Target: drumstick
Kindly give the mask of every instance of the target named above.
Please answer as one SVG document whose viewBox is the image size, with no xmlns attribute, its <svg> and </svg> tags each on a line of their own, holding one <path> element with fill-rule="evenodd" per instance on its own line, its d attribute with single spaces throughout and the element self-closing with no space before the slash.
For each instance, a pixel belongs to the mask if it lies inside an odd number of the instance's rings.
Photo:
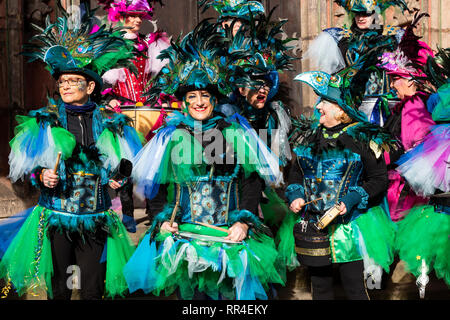
<svg viewBox="0 0 450 320">
<path fill-rule="evenodd" d="M 324 199 L 321 197 L 316 199 L 303 204 L 301 207 L 302 208 L 307 205 L 311 203 L 317 203 L 317 201 L 322 200 Z"/>
<path fill-rule="evenodd" d="M 225 232 L 229 235 L 231 232 L 230 230 L 222 228 L 212 225 L 200 222 L 197 222 L 193 221 L 197 224 L 207 227 L 220 231 Z"/>
<path fill-rule="evenodd" d="M 311 203 L 315 203 L 315 204 L 319 201 L 324 199 L 321 197 L 319 198 L 318 198 L 314 200 L 308 202 L 303 205 L 303 206 L 307 205 Z"/>
<path fill-rule="evenodd" d="M 172 212 L 171 218 L 169 223 L 170 227 L 172 227 L 176 214 L 179 205 L 180 199 L 180 185 L 178 184 L 176 185 L 177 187 L 176 202 L 174 208 Z"/>
<path fill-rule="evenodd" d="M 58 152 L 56 163 L 54 169 L 54 174 L 56 174 L 59 164 L 61 156 L 62 153 L 60 152 Z"/>
</svg>

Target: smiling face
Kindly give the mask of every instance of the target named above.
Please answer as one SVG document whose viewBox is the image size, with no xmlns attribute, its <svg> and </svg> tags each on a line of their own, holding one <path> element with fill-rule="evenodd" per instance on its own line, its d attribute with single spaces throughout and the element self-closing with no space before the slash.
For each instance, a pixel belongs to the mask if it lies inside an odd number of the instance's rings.
<svg viewBox="0 0 450 320">
<path fill-rule="evenodd" d="M 89 95 L 94 91 L 95 87 L 95 81 L 88 81 L 84 76 L 77 74 L 71 74 L 62 74 L 59 78 L 57 82 L 57 86 L 62 99 L 64 103 L 75 105 L 83 105 L 87 103 L 89 99 Z"/>
<path fill-rule="evenodd" d="M 362 30 L 366 30 L 369 29 L 372 24 L 374 20 L 374 19 L 373 15 L 359 13 L 355 15 L 355 22 L 358 28 Z"/>
<path fill-rule="evenodd" d="M 188 111 L 192 118 L 199 121 L 207 120 L 211 117 L 214 107 L 217 101 L 215 97 L 211 95 L 208 91 L 204 90 L 196 90 L 194 91 L 190 91 L 186 93 L 183 103 L 183 106 L 188 108 Z"/>
<path fill-rule="evenodd" d="M 325 100 L 321 100 L 321 101 L 316 107 L 319 112 L 321 116 L 320 117 L 319 123 L 323 125 L 323 126 L 327 128 L 331 128 L 343 122 L 340 119 L 344 116 L 345 112 L 340 108 L 338 104 Z"/>
<path fill-rule="evenodd" d="M 412 80 L 408 79 L 398 76 L 392 76 L 391 74 L 390 79 L 390 87 L 394 89 L 397 93 L 398 98 L 402 100 L 406 97 L 409 97 L 415 95 L 417 88 L 416 84 Z"/>
<path fill-rule="evenodd" d="M 240 93 L 252 107 L 256 109 L 263 109 L 267 101 L 268 96 L 270 89 L 270 82 L 266 82 L 258 89 L 242 88 L 238 88 Z"/>
</svg>

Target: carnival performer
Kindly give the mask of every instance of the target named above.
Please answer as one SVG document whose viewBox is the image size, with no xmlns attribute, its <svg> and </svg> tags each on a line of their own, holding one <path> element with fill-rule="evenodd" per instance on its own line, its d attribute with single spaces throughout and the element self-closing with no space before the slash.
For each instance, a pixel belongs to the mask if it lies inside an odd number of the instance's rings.
<svg viewBox="0 0 450 320">
<path fill-rule="evenodd" d="M 132 41 L 139 53 L 133 61 L 134 67 L 129 69 L 125 68 L 115 68 L 107 71 L 102 77 L 105 83 L 103 93 L 110 107 L 118 112 L 122 112 L 121 107 L 143 107 L 147 99 L 144 95 L 146 86 L 151 85 L 151 78 L 156 75 L 167 61 L 163 61 L 157 58 L 161 51 L 167 48 L 170 44 L 166 34 L 160 31 L 152 32 L 145 36 L 140 33 L 143 21 L 152 19 L 154 8 L 152 3 L 157 1 L 137 0 L 130 1 L 122 0 L 98 0 L 108 14 L 108 22 L 115 24 L 121 24 L 125 29 L 124 38 Z M 130 232 L 136 232 L 136 223 L 134 219 L 133 183 L 130 179 L 118 191 L 122 207 L 123 221 Z M 148 132 L 139 132 L 148 140 L 154 135 L 153 130 L 160 128 L 167 114 L 163 107 L 160 114 Z M 150 210 L 146 202 L 146 212 L 150 219 L 152 218 L 149 214 Z M 134 126 L 139 130 L 140 126 Z"/>
<path fill-rule="evenodd" d="M 435 123 L 427 109 L 426 102 L 430 94 L 423 92 L 422 86 L 413 78 L 424 76 L 424 72 L 420 70 L 426 63 L 428 56 L 434 57 L 433 52 L 426 43 L 419 41 L 419 37 L 415 36 L 413 31 L 418 22 L 423 15 L 418 15 L 408 27 L 396 51 L 383 53 L 379 65 L 391 79 L 391 86 L 401 100 L 393 108 L 390 116 L 384 125 L 401 143 L 401 148 L 386 153 L 385 157 L 388 167 L 388 172 L 390 183 L 388 194 L 388 199 L 391 217 L 393 221 L 398 221 L 406 214 L 408 210 L 416 204 L 426 203 L 427 199 L 414 193 L 410 188 L 407 182 L 395 171 L 396 165 L 395 163 L 402 154 L 419 144 Z"/>
<path fill-rule="evenodd" d="M 170 60 L 160 73 L 150 94 L 156 97 L 162 92 L 174 95 L 183 101 L 185 114 L 175 112 L 169 116 L 167 123 L 134 159 L 134 175 L 138 181 L 138 190 L 143 190 L 147 198 L 151 199 L 152 209 L 158 212 L 153 224 L 140 243 L 137 250 L 124 269 L 124 274 L 131 292 L 141 289 L 146 293 L 158 295 L 164 290 L 167 296 L 175 291 L 180 299 L 267 299 L 268 283 L 282 283 L 275 261 L 277 254 L 273 240 L 267 233 L 267 229 L 257 216 L 259 175 L 269 184 L 279 185 L 282 181 L 278 158 L 271 152 L 244 118 L 236 114 L 228 118 L 214 110 L 218 96 L 231 92 L 231 79 L 228 74 L 230 61 L 220 53 L 223 47 L 219 45 L 223 39 L 216 26 L 204 21 L 185 37 L 163 52 L 162 56 Z M 166 202 L 168 192 L 172 194 L 172 201 Z M 174 184 L 174 189 L 168 189 L 169 184 Z"/>
<path fill-rule="evenodd" d="M 316 107 L 320 115 L 319 119 L 305 120 L 303 133 L 294 145 L 296 159 L 290 172 L 286 193 L 292 213 L 287 216 L 278 233 L 280 258 L 291 269 L 300 265 L 307 266 L 311 277 L 312 299 L 334 299 L 333 284 L 333 265 L 338 265 L 344 290 L 349 299 L 367 300 L 366 281 L 381 282 L 382 268 L 387 272 L 393 260 L 393 247 L 395 232 L 394 225 L 390 220 L 387 212 L 380 205 L 387 188 L 388 179 L 382 151 L 390 141 L 389 135 L 382 132 L 380 127 L 367 122 L 365 115 L 354 107 L 351 99 L 353 95 L 345 82 L 346 77 L 338 75 L 329 75 L 323 72 L 315 71 L 301 74 L 294 78 L 311 86 L 320 99 Z M 334 213 L 335 218 L 326 224 L 321 218 L 324 213 Z"/>
<path fill-rule="evenodd" d="M 60 97 L 56 100 L 50 99 L 47 107 L 32 111 L 26 116 L 19 116 L 15 136 L 10 143 L 11 151 L 9 159 L 10 171 L 9 178 L 14 182 L 29 175 L 32 183 L 40 192 L 38 204 L 22 215 L 25 220 L 20 229 L 6 240 L 9 244 L 0 262 L 0 276 L 21 295 L 28 292 L 39 294 L 46 291 L 49 299 L 70 299 L 72 291 L 69 281 L 72 276 L 70 266 L 77 266 L 81 299 L 100 299 L 125 294 L 128 289 L 121 270 L 134 251 L 134 246 L 117 214 L 109 208 L 112 204 L 106 189 L 119 187 L 123 178 L 114 178 L 122 168 L 118 165 L 126 159 L 131 160 L 142 146 L 135 130 L 129 126 L 129 118 L 109 111 L 95 102 L 99 97 L 102 84 L 101 74 L 117 63 L 128 64 L 134 48 L 125 42 L 119 30 L 95 25 L 93 11 L 89 10 L 78 22 L 65 12 L 54 24 L 47 20 L 45 29 L 37 28 L 41 33 L 33 38 L 33 42 L 25 47 L 25 55 L 45 62 L 56 82 Z M 58 166 L 58 152 L 62 152 Z"/>
<path fill-rule="evenodd" d="M 218 13 L 217 24 L 218 30 L 224 37 L 229 39 L 225 42 L 228 48 L 228 54 L 229 54 L 237 50 L 250 50 L 250 44 L 245 42 L 245 47 L 243 47 L 243 37 L 248 35 L 249 28 L 251 19 L 253 19 L 265 14 L 265 9 L 262 3 L 258 1 L 238 0 L 198 0 L 198 4 L 199 8 L 203 8 L 204 13 L 208 8 L 212 8 Z M 233 115 L 235 113 L 240 113 L 240 109 L 235 105 L 235 101 L 231 100 L 229 96 L 225 96 L 220 98 L 215 109 L 227 116 Z"/>
<path fill-rule="evenodd" d="M 324 29 L 308 48 L 303 57 L 311 61 L 311 70 L 319 70 L 331 74 L 338 72 L 351 65 L 355 66 L 356 62 L 369 51 L 377 51 L 379 57 L 385 51 L 395 51 L 404 33 L 402 28 L 389 25 L 381 25 L 380 17 L 386 9 L 392 6 L 399 7 L 403 12 L 409 9 L 404 0 L 387 1 L 383 0 L 358 0 L 354 1 L 340 0 L 334 0 L 337 4 L 343 7 L 351 20 L 351 27 Z M 358 70 L 367 70 L 366 74 L 361 85 L 365 86 L 365 98 L 359 109 L 366 114 L 370 122 L 383 125 L 390 114 L 390 105 L 394 104 L 396 98 L 390 89 L 388 76 L 384 73 L 372 71 L 377 63 L 376 58 L 372 60 L 366 59 L 365 63 L 358 66 Z"/>
<path fill-rule="evenodd" d="M 427 106 L 436 124 L 430 128 L 430 133 L 425 136 L 420 143 L 403 155 L 397 162 L 398 166 L 396 170 L 405 178 L 411 187 L 417 194 L 430 199 L 429 203 L 414 206 L 409 212 L 404 219 L 398 222 L 398 230 L 396 240 L 396 249 L 400 259 L 406 263 L 407 269 L 416 276 L 421 299 L 425 297 L 426 286 L 429 281 L 428 274 L 434 269 L 437 277 L 443 279 L 448 286 L 450 286 L 450 158 L 450 83 L 449 79 L 450 55 L 450 49 L 440 49 L 435 59 L 429 55 L 427 66 L 425 70 L 427 77 L 418 80 L 425 86 L 427 81 L 435 87 L 430 92 L 434 92 L 427 101 Z"/>
<path fill-rule="evenodd" d="M 198 6 L 203 8 L 203 12 L 204 12 L 211 7 L 219 13 L 217 21 L 221 30 L 224 30 L 230 27 L 233 37 L 240 31 L 245 33 L 246 30 L 251 18 L 256 18 L 260 15 L 265 15 L 265 9 L 263 5 L 260 1 L 236 0 L 198 0 Z"/>
<path fill-rule="evenodd" d="M 260 14 L 255 18 L 250 20 L 247 27 L 248 32 L 243 34 L 240 32 L 231 39 L 231 52 L 239 50 L 246 50 L 252 52 L 252 58 L 235 62 L 242 67 L 235 70 L 243 70 L 257 85 L 243 82 L 237 83 L 233 93 L 230 97 L 231 102 L 239 107 L 239 113 L 248 120 L 253 127 L 267 143 L 271 150 L 280 158 L 280 166 L 287 169 L 291 159 L 291 149 L 289 143 L 289 134 L 291 129 L 290 108 L 282 102 L 280 98 L 283 94 L 278 94 L 280 91 L 286 93 L 286 86 L 280 83 L 279 73 L 292 69 L 292 58 L 288 53 L 289 48 L 281 38 L 282 27 L 288 20 L 274 21 L 271 18 L 275 8 L 270 11 L 269 15 Z M 261 179 L 263 191 L 260 203 L 260 215 L 273 231 L 275 233 L 288 209 L 282 190 L 275 190 L 265 185 Z"/>
<path fill-rule="evenodd" d="M 135 0 L 131 1 L 119 0 L 99 0 L 108 14 L 108 21 L 114 24 L 121 24 L 125 29 L 124 38 L 133 41 L 137 50 L 140 54 L 136 56 L 133 62 L 135 68 L 130 69 L 124 68 L 113 69 L 106 72 L 102 77 L 106 86 L 112 88 L 112 90 L 103 91 L 113 100 L 109 100 L 109 105 L 114 108 L 122 106 L 142 106 L 147 99 L 143 95 L 145 91 L 145 87 L 151 78 L 156 75 L 167 62 L 157 58 L 161 51 L 170 46 L 169 40 L 166 34 L 160 31 L 152 32 L 145 36 L 140 33 L 143 21 L 152 19 L 154 8 L 151 2 L 157 2 L 150 0 Z"/>
</svg>

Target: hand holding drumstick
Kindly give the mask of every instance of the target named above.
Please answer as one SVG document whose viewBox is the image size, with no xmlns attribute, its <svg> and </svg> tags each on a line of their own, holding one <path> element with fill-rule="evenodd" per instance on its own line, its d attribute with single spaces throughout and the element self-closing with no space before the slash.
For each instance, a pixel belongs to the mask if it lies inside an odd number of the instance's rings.
<svg viewBox="0 0 450 320">
<path fill-rule="evenodd" d="M 55 188 L 57 185 L 59 181 L 59 177 L 57 173 L 57 170 L 59 165 L 61 154 L 59 151 L 54 169 L 43 169 L 41 175 L 41 180 L 44 186 L 48 188 Z"/>
<path fill-rule="evenodd" d="M 322 200 L 322 198 L 318 198 L 316 199 L 305 203 L 305 200 L 301 198 L 297 198 L 299 199 L 295 199 L 290 205 L 290 210 L 296 213 L 297 213 L 305 206 L 311 203 L 315 203 L 320 200 Z"/>
</svg>

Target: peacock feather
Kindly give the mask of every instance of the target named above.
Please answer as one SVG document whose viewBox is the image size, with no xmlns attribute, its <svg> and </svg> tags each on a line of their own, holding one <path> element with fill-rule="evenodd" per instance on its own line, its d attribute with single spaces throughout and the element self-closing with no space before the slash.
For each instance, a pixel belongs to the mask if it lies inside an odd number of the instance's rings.
<svg viewBox="0 0 450 320">
<path fill-rule="evenodd" d="M 161 94 L 174 95 L 181 97 L 184 95 L 186 88 L 200 89 L 203 88 L 214 90 L 223 95 L 229 94 L 232 90 L 232 86 L 234 82 L 239 81 L 236 77 L 231 77 L 230 67 L 235 59 L 243 59 L 249 56 L 248 52 L 237 50 L 231 54 L 227 54 L 228 43 L 229 39 L 223 36 L 216 23 L 211 23 L 207 19 L 200 22 L 193 31 L 189 33 L 184 37 L 179 36 L 175 41 L 171 40 L 171 47 L 162 51 L 158 58 L 168 60 L 168 62 L 154 79 L 152 79 L 153 85 L 145 94 L 149 97 L 147 103 L 155 103 Z"/>
<path fill-rule="evenodd" d="M 76 16 L 70 15 L 64 10 L 58 1 L 62 14 L 56 21 L 52 23 L 48 15 L 45 20 L 45 27 L 42 28 L 34 24 L 31 26 L 39 33 L 31 38 L 29 43 L 24 45 L 24 50 L 22 54 L 30 58 L 30 61 L 41 60 L 47 64 L 53 76 L 63 71 L 88 70 L 98 75 L 100 75 L 114 66 L 127 67 L 133 69 L 132 59 L 136 53 L 132 42 L 122 38 L 123 32 L 121 27 L 114 28 L 104 25 L 98 26 L 94 17 L 96 9 L 91 10 L 89 7 L 87 11 L 77 22 Z"/>
<path fill-rule="evenodd" d="M 247 20 L 249 19 L 249 14 L 257 15 L 266 13 L 263 4 L 258 1 L 236 0 L 198 0 L 198 6 L 203 8 L 203 12 L 204 12 L 211 7 L 215 9 L 220 15 L 219 19 L 236 18 Z"/>
</svg>

